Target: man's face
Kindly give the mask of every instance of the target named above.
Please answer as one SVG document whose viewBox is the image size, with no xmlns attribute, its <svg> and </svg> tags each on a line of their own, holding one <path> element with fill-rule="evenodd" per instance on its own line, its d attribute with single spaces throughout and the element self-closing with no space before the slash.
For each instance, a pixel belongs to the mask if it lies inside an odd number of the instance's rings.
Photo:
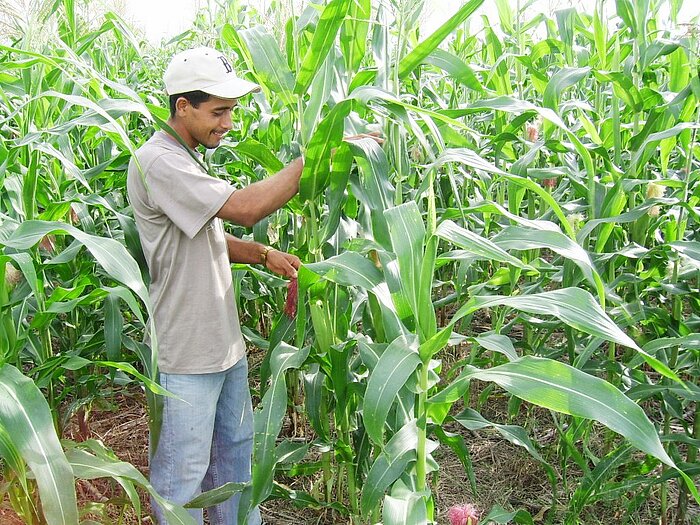
<svg viewBox="0 0 700 525">
<path fill-rule="evenodd" d="M 178 101 L 178 116 L 182 118 L 187 137 L 181 137 L 193 148 L 200 144 L 209 149 L 217 148 L 222 138 L 232 128 L 231 113 L 232 109 L 237 105 L 237 99 L 225 99 L 212 96 L 206 102 L 200 103 L 197 108 L 193 106 L 183 98 Z M 181 108 L 180 103 L 185 102 Z"/>
</svg>

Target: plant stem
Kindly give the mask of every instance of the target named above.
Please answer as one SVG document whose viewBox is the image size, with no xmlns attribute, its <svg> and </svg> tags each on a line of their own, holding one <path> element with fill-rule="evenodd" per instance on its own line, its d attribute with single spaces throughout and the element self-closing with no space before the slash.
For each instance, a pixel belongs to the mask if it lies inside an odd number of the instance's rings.
<svg viewBox="0 0 700 525">
<path fill-rule="evenodd" d="M 419 492 L 425 491 L 426 487 L 427 456 L 426 452 L 427 438 L 427 423 L 426 406 L 428 385 L 429 369 L 429 362 L 425 362 L 420 365 L 419 386 L 418 402 L 417 413 L 419 418 L 418 423 L 418 434 L 417 457 L 416 467 L 417 483 L 417 488 Z"/>
</svg>

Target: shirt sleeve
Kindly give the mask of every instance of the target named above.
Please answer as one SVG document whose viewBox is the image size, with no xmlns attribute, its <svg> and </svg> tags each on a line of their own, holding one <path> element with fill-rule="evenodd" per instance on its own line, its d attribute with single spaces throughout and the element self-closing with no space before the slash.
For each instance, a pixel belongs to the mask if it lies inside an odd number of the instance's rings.
<svg viewBox="0 0 700 525">
<path fill-rule="evenodd" d="M 180 155 L 167 153 L 157 157 L 147 171 L 146 180 L 147 191 L 152 205 L 167 215 L 170 220 L 190 238 L 194 237 L 201 229 L 222 207 L 236 188 L 226 181 L 211 176 L 188 159 L 183 159 Z"/>
</svg>

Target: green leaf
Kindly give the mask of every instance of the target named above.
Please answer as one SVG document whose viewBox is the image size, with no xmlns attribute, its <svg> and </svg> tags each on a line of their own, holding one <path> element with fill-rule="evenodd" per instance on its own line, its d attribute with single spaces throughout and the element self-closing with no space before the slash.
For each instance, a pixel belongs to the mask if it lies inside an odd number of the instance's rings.
<svg viewBox="0 0 700 525">
<path fill-rule="evenodd" d="M 38 278 L 32 257 L 29 253 L 11 253 L 7 256 L 14 260 L 19 267 L 35 297 L 40 300 L 44 295 L 44 291 Z M 0 239 L 0 244 L 2 244 L 2 239 Z"/>
<path fill-rule="evenodd" d="M 543 95 L 543 105 L 557 112 L 562 94 L 564 90 L 577 84 L 590 73 L 591 68 L 586 67 L 584 68 L 563 68 L 556 72 L 551 78 L 547 86 Z"/>
<path fill-rule="evenodd" d="M 382 451 L 377 457 L 371 467 L 364 484 L 361 497 L 361 511 L 363 516 L 367 516 L 379 502 L 381 497 L 389 486 L 403 473 L 411 461 L 415 461 L 418 442 L 418 428 L 415 419 L 407 423 L 391 438 Z"/>
<path fill-rule="evenodd" d="M 356 0 L 351 2 L 348 15 L 344 21 L 341 29 L 340 38 L 340 44 L 345 61 L 346 69 L 351 73 L 358 70 L 365 55 L 368 41 L 369 21 L 371 14 L 371 0 Z"/>
<path fill-rule="evenodd" d="M 111 361 L 118 361 L 121 356 L 121 349 L 122 335 L 124 320 L 119 307 L 119 298 L 111 294 L 105 298 L 104 305 L 104 327 L 105 343 L 107 359 Z"/>
<path fill-rule="evenodd" d="M 449 162 L 457 162 L 471 167 L 475 169 L 490 173 L 505 174 L 502 170 L 484 159 L 472 150 L 465 148 L 461 148 L 455 149 L 447 148 L 439 155 L 435 161 L 426 167 L 436 169 Z"/>
<path fill-rule="evenodd" d="M 38 487 L 42 510 L 48 525 L 77 525 L 78 521 L 77 501 L 74 485 L 73 472 L 62 449 L 54 427 L 49 407 L 43 395 L 33 382 L 13 366 L 6 364 L 0 367 L 0 424 L 32 471 Z"/>
<path fill-rule="evenodd" d="M 639 147 L 637 151 L 633 153 L 631 166 L 637 165 L 644 156 L 648 156 L 651 149 L 656 147 L 659 142 L 670 137 L 673 137 L 689 129 L 698 129 L 700 125 L 689 122 L 682 122 L 672 127 L 649 135 Z"/>
<path fill-rule="evenodd" d="M 527 511 L 520 509 L 514 512 L 509 512 L 498 505 L 494 505 L 487 515 L 482 518 L 483 523 L 488 523 L 493 522 L 500 525 L 513 523 L 512 522 L 523 525 L 535 525 L 532 516 Z"/>
<path fill-rule="evenodd" d="M 52 90 L 47 90 L 38 95 L 35 99 L 24 101 L 24 105 L 28 104 L 33 101 L 40 98 L 51 98 L 63 100 L 72 105 L 78 106 L 85 109 L 85 115 L 74 120 L 66 124 L 70 127 L 80 124 L 87 125 L 95 125 L 108 132 L 112 133 L 115 138 L 118 138 L 123 148 L 133 154 L 135 149 L 124 126 L 120 125 L 110 113 L 99 104 L 83 96 L 65 94 Z M 109 99 L 111 103 L 126 108 L 125 111 L 138 111 L 148 115 L 148 111 L 143 104 L 139 104 L 132 101 Z M 16 145 L 23 145 L 21 141 L 31 140 L 35 139 L 31 135 L 27 135 Z M 95 120 L 91 123 L 84 120 L 89 116 L 94 116 Z M 57 133 L 61 130 L 51 130 Z"/>
<path fill-rule="evenodd" d="M 675 241 L 670 243 L 671 248 L 687 258 L 687 259 L 696 269 L 700 269 L 700 242 L 694 241 Z"/>
<path fill-rule="evenodd" d="M 303 266 L 308 270 L 317 274 L 333 282 L 347 286 L 358 286 L 367 290 L 373 291 L 383 283 L 383 277 L 381 273 L 370 260 L 356 252 L 347 251 L 321 262 L 308 264 Z"/>
<path fill-rule="evenodd" d="M 447 111 L 436 111 L 425 109 L 419 106 L 404 102 L 395 95 L 383 89 L 368 85 L 354 86 L 350 95 L 352 99 L 359 101 L 373 111 L 377 111 L 370 102 L 383 106 L 398 120 L 406 126 L 414 134 L 421 144 L 428 152 L 434 148 L 427 139 L 422 128 L 413 116 L 414 114 L 418 115 L 429 129 L 437 141 L 443 142 L 444 138 L 440 135 L 441 131 L 437 126 L 436 121 L 443 123 L 465 132 L 471 132 L 470 128 L 458 120 L 446 116 Z M 450 135 L 459 136 L 453 131 L 449 131 Z"/>
<path fill-rule="evenodd" d="M 392 490 L 391 495 L 385 496 L 382 512 L 383 521 L 383 525 L 412 525 L 428 523 L 426 501 L 424 496 L 411 490 L 402 483 L 397 482 Z M 396 485 L 402 485 L 397 489 Z"/>
<path fill-rule="evenodd" d="M 377 365 L 373 370 L 370 376 L 365 394 L 363 409 L 363 421 L 367 432 L 373 442 L 379 445 L 384 444 L 383 435 L 386 419 L 399 391 L 413 373 L 420 362 L 417 340 L 415 336 L 408 337 L 401 336 L 392 342 L 380 357 Z"/>
<path fill-rule="evenodd" d="M 437 251 L 439 240 L 437 236 L 431 235 L 426 243 L 423 258 L 421 262 L 421 275 L 419 284 L 417 312 L 421 341 L 424 342 L 431 339 L 438 331 L 437 321 L 433 299 L 433 289 L 435 278 L 435 269 L 437 257 Z"/>
<path fill-rule="evenodd" d="M 336 55 L 338 51 L 334 50 L 327 57 L 320 69 L 314 77 L 311 87 L 311 92 L 304 107 L 303 111 L 301 131 L 302 131 L 301 138 L 302 144 L 307 144 L 321 116 L 325 105 L 329 100 L 333 90 L 336 86 L 336 80 L 338 73 L 337 67 L 339 59 Z"/>
<path fill-rule="evenodd" d="M 301 95 L 305 94 L 318 70 L 326 58 L 334 42 L 339 29 L 348 12 L 353 0 L 332 0 L 324 8 L 313 35 L 313 39 L 305 55 L 298 73 L 294 93 Z"/>
<path fill-rule="evenodd" d="M 459 9 L 459 10 L 407 55 L 401 59 L 399 66 L 399 78 L 403 79 L 408 75 L 419 65 L 458 27 L 475 11 L 482 5 L 484 0 L 470 0 Z"/>
<path fill-rule="evenodd" d="M 660 441 L 656 430 L 641 408 L 611 384 L 563 363 L 548 359 L 526 356 L 515 361 L 484 370 L 468 366 L 454 383 L 438 395 L 431 398 L 430 402 L 443 402 L 447 399 L 453 399 L 472 378 L 494 382 L 512 394 L 528 402 L 559 412 L 598 421 L 626 438 L 633 445 L 675 469 L 674 461 L 667 454 Z M 454 387 L 457 391 L 450 392 Z"/>
<path fill-rule="evenodd" d="M 267 146 L 247 136 L 247 138 L 235 145 L 234 151 L 251 159 L 261 166 L 271 175 L 275 174 L 282 169 L 284 165 Z"/>
<path fill-rule="evenodd" d="M 95 360 L 91 362 L 96 365 L 117 369 L 129 374 L 140 380 L 147 389 L 153 393 L 163 396 L 173 397 L 173 395 L 163 388 L 160 384 L 141 373 L 132 365 L 126 362 L 119 362 Z"/>
<path fill-rule="evenodd" d="M 517 360 L 518 356 L 511 340 L 506 336 L 498 334 L 484 334 L 474 338 L 475 342 L 488 350 L 499 352 L 507 357 L 511 361 Z"/>
<path fill-rule="evenodd" d="M 144 302 L 150 312 L 150 301 L 148 292 L 142 280 L 138 265 L 121 243 L 111 238 L 100 237 L 88 234 L 68 224 L 60 222 L 34 221 L 25 221 L 5 240 L 0 239 L 0 244 L 22 250 L 27 250 L 39 242 L 45 235 L 66 233 L 72 236 L 87 247 L 101 266 L 114 278 L 133 290 Z"/>
<path fill-rule="evenodd" d="M 393 205 L 393 193 L 394 189 L 390 181 L 391 170 L 386 155 L 380 146 L 372 139 L 352 140 L 350 147 L 359 168 L 361 184 L 352 186 L 354 194 L 363 205 L 371 220 L 371 235 L 375 241 L 388 250 L 391 246 L 390 236 L 384 212 Z"/>
<path fill-rule="evenodd" d="M 335 105 L 319 124 L 311 138 L 304 154 L 304 166 L 300 182 L 299 195 L 301 199 L 312 201 L 328 186 L 331 171 L 330 166 L 331 150 L 341 142 L 344 129 L 344 121 L 352 109 L 352 101 L 346 100 Z"/>
<path fill-rule="evenodd" d="M 484 88 L 472 68 L 465 63 L 458 57 L 447 51 L 437 48 L 427 57 L 424 62 L 437 67 L 443 70 L 456 80 L 472 90 L 483 92 Z"/>
<path fill-rule="evenodd" d="M 627 106 L 633 111 L 638 112 L 642 110 L 643 106 L 643 101 L 638 89 L 634 84 L 629 76 L 622 72 L 594 71 L 595 78 L 601 82 L 611 82 L 613 85 L 614 95 L 622 99 Z"/>
<path fill-rule="evenodd" d="M 630 0 L 615 0 L 617 12 L 618 16 L 622 19 L 625 25 L 630 31 L 633 37 L 638 35 L 638 30 L 636 22 L 635 10 L 633 4 Z"/>
<path fill-rule="evenodd" d="M 511 226 L 506 228 L 492 239 L 493 243 L 507 250 L 527 250 L 535 248 L 547 248 L 572 261 L 581 269 L 584 275 L 592 284 L 596 284 L 594 277 L 597 273 L 587 252 L 576 242 L 559 231 L 547 231 L 523 228 L 516 226 Z"/>
<path fill-rule="evenodd" d="M 286 385 L 285 374 L 287 370 L 300 368 L 309 353 L 308 347 L 301 350 L 282 342 L 273 349 L 270 360 L 271 374 L 271 385 L 263 397 L 260 409 L 254 413 L 254 426 L 255 430 L 252 474 L 253 483 L 251 508 L 261 503 L 271 492 L 277 457 L 275 449 L 276 439 L 281 429 L 287 406 Z M 250 509 L 241 509 L 242 514 Z"/>
<path fill-rule="evenodd" d="M 27 482 L 27 470 L 23 459 L 12 440 L 7 430 L 0 424 L 0 457 L 6 465 L 13 471 L 25 494 L 29 497 L 30 493 Z"/>
<path fill-rule="evenodd" d="M 565 130 L 566 126 L 557 113 L 550 108 L 545 108 L 537 106 L 531 102 L 507 96 L 500 96 L 495 98 L 479 100 L 463 108 L 457 109 L 446 110 L 441 113 L 454 118 L 477 112 L 482 112 L 488 110 L 496 110 L 510 113 L 521 114 L 527 112 L 534 112 L 559 127 Z"/>
<path fill-rule="evenodd" d="M 496 305 L 503 305 L 534 314 L 553 315 L 568 325 L 591 335 L 615 342 L 634 349 L 658 372 L 680 383 L 678 376 L 666 365 L 643 350 L 613 322 L 595 301 L 589 292 L 578 288 L 571 287 L 563 289 L 522 296 L 507 297 L 503 296 L 475 296 L 462 307 L 455 315 L 456 320 L 479 309 Z"/>
<path fill-rule="evenodd" d="M 462 464 L 469 480 L 472 495 L 476 498 L 478 493 L 477 486 L 476 477 L 474 472 L 474 468 L 470 453 L 469 447 L 465 441 L 465 436 L 459 433 L 446 432 L 442 425 L 442 421 L 444 421 L 445 415 L 435 421 L 440 423 L 435 425 L 430 429 L 438 439 L 440 443 L 450 447 Z M 428 413 L 428 417 L 432 417 L 431 409 L 438 406 L 434 404 L 427 404 Z M 445 410 L 449 410 L 448 406 Z"/>
<path fill-rule="evenodd" d="M 216 488 L 200 494 L 185 505 L 185 508 L 205 508 L 214 506 L 224 502 L 236 494 L 241 492 L 246 485 L 243 483 L 239 483 L 229 482 Z"/>
<path fill-rule="evenodd" d="M 571 498 L 567 518 L 572 517 L 577 517 L 587 503 L 591 503 L 595 501 L 594 497 L 599 490 L 603 487 L 605 482 L 612 478 L 617 472 L 618 469 L 624 462 L 629 460 L 631 446 L 624 444 L 599 461 L 593 470 L 585 476 Z"/>
<path fill-rule="evenodd" d="M 251 63 L 247 65 L 252 68 L 257 80 L 271 92 L 278 96 L 284 104 L 290 106 L 294 104 L 295 100 L 292 92 L 294 85 L 293 75 L 282 55 L 281 51 L 274 37 L 262 26 L 257 26 L 242 30 L 238 34 L 245 45 L 251 58 Z"/>
<path fill-rule="evenodd" d="M 103 478 L 113 478 L 122 485 L 139 512 L 140 506 L 138 493 L 133 490 L 133 482 L 147 490 L 150 495 L 158 502 L 168 520 L 168 524 L 179 525 L 193 525 L 197 522 L 183 507 L 172 504 L 158 494 L 143 474 L 131 464 L 110 457 L 102 444 L 92 439 L 79 444 L 68 442 L 68 447 L 66 451 L 66 455 L 76 477 L 87 480 Z M 92 450 L 93 454 L 78 447 L 88 447 Z"/>
<path fill-rule="evenodd" d="M 674 347 L 676 346 L 682 349 L 700 349 L 700 334 L 696 333 L 681 337 L 676 337 L 660 338 L 654 339 L 643 345 L 643 349 L 653 355 L 661 349 L 665 348 Z"/>
<path fill-rule="evenodd" d="M 333 157 L 332 164 L 331 178 L 326 195 L 328 206 L 328 216 L 323 222 L 323 226 L 319 241 L 320 243 L 324 243 L 333 236 L 337 232 L 342 211 L 347 198 L 347 187 L 353 162 L 353 156 L 347 143 L 343 142 L 337 149 Z"/>
<path fill-rule="evenodd" d="M 444 110 L 440 112 L 454 118 L 476 112 L 491 110 L 504 111 L 510 113 L 521 114 L 533 111 L 565 132 L 583 161 L 587 175 L 591 181 L 597 176 L 590 153 L 575 134 L 568 128 L 556 112 L 550 108 L 543 108 L 526 101 L 506 96 L 501 96 L 493 99 L 480 100 L 464 108 L 453 110 Z M 539 195 L 552 207 L 562 223 L 569 236 L 574 237 L 573 233 L 565 223 L 565 217 L 556 203 L 547 192 L 538 191 Z M 537 185 L 531 185 L 527 188 L 537 191 Z M 508 175 L 509 180 L 517 181 L 513 175 Z M 592 219 L 595 214 L 591 214 Z M 591 197 L 589 189 L 589 198 Z M 523 186 L 525 183 L 520 182 Z"/>
<path fill-rule="evenodd" d="M 436 231 L 437 236 L 452 243 L 457 246 L 466 250 L 475 255 L 480 259 L 493 260 L 509 264 L 515 267 L 527 270 L 535 270 L 517 258 L 512 256 L 490 240 L 459 226 L 451 220 L 446 220 L 439 225 Z"/>
<path fill-rule="evenodd" d="M 539 184 L 528 178 L 512 175 L 504 175 L 503 177 L 516 184 L 524 187 L 535 193 L 545 202 L 558 218 L 561 226 L 571 238 L 575 238 L 575 234 L 571 225 L 565 215 L 562 208 L 549 192 Z M 587 158 L 590 159 L 590 154 Z"/>
<path fill-rule="evenodd" d="M 397 257 L 400 285 L 404 297 L 411 306 L 414 317 L 418 322 L 421 340 L 428 340 L 436 331 L 436 321 L 430 293 L 432 289 L 433 271 L 431 262 L 435 259 L 435 240 L 430 243 L 431 254 L 427 253 L 425 242 L 426 231 L 420 211 L 414 200 L 409 202 L 389 209 L 384 212 L 389 229 L 393 250 Z"/>
</svg>

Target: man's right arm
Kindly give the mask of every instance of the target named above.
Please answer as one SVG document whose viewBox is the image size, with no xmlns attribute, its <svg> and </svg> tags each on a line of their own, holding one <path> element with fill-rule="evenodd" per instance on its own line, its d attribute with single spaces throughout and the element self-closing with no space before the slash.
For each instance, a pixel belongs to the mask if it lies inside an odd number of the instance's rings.
<svg viewBox="0 0 700 525">
<path fill-rule="evenodd" d="M 284 206 L 299 190 L 299 182 L 303 169 L 304 164 L 303 157 L 299 157 L 271 177 L 257 182 L 234 192 L 215 216 L 246 227 L 251 227 L 265 217 Z M 384 141 L 379 132 L 370 132 L 346 137 L 342 140 L 349 141 L 364 139 L 371 139 L 381 145 Z"/>
<path fill-rule="evenodd" d="M 218 217 L 246 227 L 251 227 L 259 221 L 285 205 L 299 191 L 299 182 L 303 168 L 303 160 L 300 156 L 273 176 L 254 183 L 241 189 L 234 191 L 216 215 Z"/>
</svg>

